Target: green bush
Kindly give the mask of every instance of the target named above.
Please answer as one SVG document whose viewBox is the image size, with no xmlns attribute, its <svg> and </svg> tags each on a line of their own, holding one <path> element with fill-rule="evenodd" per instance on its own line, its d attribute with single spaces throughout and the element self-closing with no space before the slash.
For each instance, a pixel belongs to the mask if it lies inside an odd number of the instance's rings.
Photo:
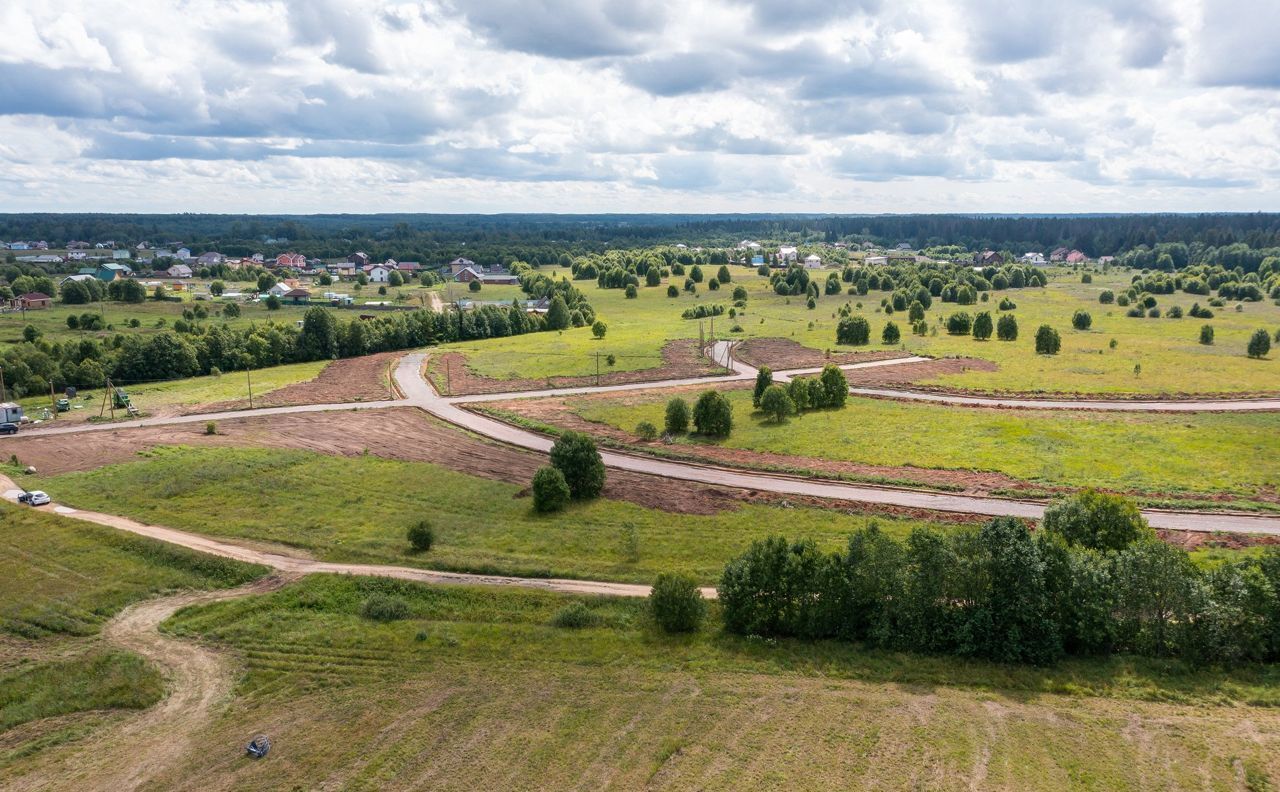
<svg viewBox="0 0 1280 792">
<path fill-rule="evenodd" d="M 482 283 L 477 279 L 470 281 L 468 287 L 469 291 L 474 292 L 479 292 L 482 288 Z"/>
<path fill-rule="evenodd" d="M 217 426 L 216 422 L 210 421 L 205 423 L 205 435 L 217 435 Z"/>
<path fill-rule="evenodd" d="M 1080 331 L 1087 331 L 1091 326 L 1092 320 L 1091 315 L 1087 312 L 1082 310 L 1078 310 L 1073 313 L 1072 322 L 1073 328 Z"/>
<path fill-rule="evenodd" d="M 684 574 L 662 573 L 657 578 L 652 587 L 649 599 L 650 609 L 655 621 L 661 629 L 669 633 L 692 632 L 698 630 L 706 612 L 706 604 L 694 580 Z"/>
<path fill-rule="evenodd" d="M 1113 291 L 1109 289 L 1104 289 L 1099 296 L 1099 302 L 1102 304 L 1111 304 L 1115 302 L 1115 296 Z"/>
<path fill-rule="evenodd" d="M 897 345 L 900 341 L 901 335 L 899 327 L 893 321 L 887 322 L 882 332 L 882 344 L 887 345 Z"/>
<path fill-rule="evenodd" d="M 1257 329 L 1251 337 L 1247 347 L 1247 353 L 1249 358 L 1259 359 L 1263 358 L 1269 353 L 1271 346 L 1270 336 L 1265 329 Z"/>
<path fill-rule="evenodd" d="M 989 311 L 984 311 L 977 314 L 974 319 L 972 330 L 973 337 L 978 340 L 988 340 L 992 334 L 993 330 L 993 321 Z"/>
<path fill-rule="evenodd" d="M 708 390 L 700 395 L 693 409 L 692 419 L 695 429 L 699 434 L 710 437 L 725 437 L 730 434 L 732 426 L 732 406 L 724 395 L 715 390 Z"/>
<path fill-rule="evenodd" d="M 784 387 L 777 384 L 769 384 L 765 390 L 760 400 L 759 406 L 762 411 L 776 422 L 780 422 L 787 416 L 795 412 L 795 406 Z"/>
<path fill-rule="evenodd" d="M 1120 550 L 1137 541 L 1155 538 L 1154 534 L 1134 503 L 1120 496 L 1086 490 L 1053 503 L 1046 508 L 1041 525 L 1043 530 L 1062 536 L 1067 542 L 1100 551 Z"/>
<path fill-rule="evenodd" d="M 667 291 L 667 296 L 670 298 L 677 298 L 679 295 L 679 289 L 673 284 L 668 286 Z"/>
<path fill-rule="evenodd" d="M 1060 337 L 1057 331 L 1048 325 L 1041 325 L 1037 331 L 1035 339 L 1035 348 L 1037 354 L 1054 355 L 1060 351 L 1061 343 Z"/>
<path fill-rule="evenodd" d="M 972 317 L 966 312 L 958 312 L 950 315 L 947 320 L 946 325 L 948 334 L 955 335 L 967 335 L 971 332 L 972 326 Z"/>
<path fill-rule="evenodd" d="M 532 492 L 534 509 L 541 513 L 549 513 L 562 510 L 569 503 L 571 496 L 569 486 L 560 470 L 551 466 L 543 466 L 536 471 L 532 480 Z"/>
<path fill-rule="evenodd" d="M 667 434 L 675 435 L 685 433 L 689 430 L 690 416 L 690 410 L 686 401 L 679 397 L 674 397 L 666 404 L 664 422 L 664 429 Z"/>
<path fill-rule="evenodd" d="M 641 439 L 646 441 L 656 439 L 658 433 L 656 427 L 650 422 L 646 421 L 642 421 L 637 424 L 635 431 L 636 435 Z"/>
<path fill-rule="evenodd" d="M 572 497 L 579 500 L 597 497 L 603 489 L 606 475 L 605 468 L 594 441 L 590 436 L 580 432 L 565 432 L 555 442 L 550 452 L 551 465 L 562 473 Z"/>
<path fill-rule="evenodd" d="M 602 621 L 599 615 L 590 610 L 582 601 L 575 601 L 560 609 L 552 618 L 552 626 L 569 629 L 579 629 L 598 626 Z"/>
<path fill-rule="evenodd" d="M 1213 345 L 1215 335 L 1214 326 L 1206 324 L 1200 328 L 1199 339 L 1199 343 L 1203 345 Z"/>
<path fill-rule="evenodd" d="M 409 526 L 407 530 L 407 538 L 414 551 L 425 552 L 432 549 L 434 542 L 434 530 L 429 521 L 422 519 Z"/>
<path fill-rule="evenodd" d="M 410 611 L 408 603 L 402 598 L 381 593 L 376 593 L 365 599 L 361 606 L 361 615 L 367 619 L 379 622 L 389 622 L 408 618 Z"/>
<path fill-rule="evenodd" d="M 859 316 L 846 316 L 838 322 L 836 340 L 838 344 L 855 345 L 865 345 L 869 343 L 870 337 L 870 326 L 866 318 Z"/>
</svg>

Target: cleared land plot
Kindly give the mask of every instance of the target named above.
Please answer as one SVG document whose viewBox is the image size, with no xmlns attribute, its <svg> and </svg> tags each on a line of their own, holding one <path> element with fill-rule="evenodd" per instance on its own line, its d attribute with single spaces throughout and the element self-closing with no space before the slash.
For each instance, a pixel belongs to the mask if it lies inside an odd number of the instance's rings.
<svg viewBox="0 0 1280 792">
<path fill-rule="evenodd" d="M 663 571 L 684 570 L 705 584 L 715 584 L 726 561 L 745 550 L 752 541 L 785 529 L 814 537 L 823 546 L 835 550 L 869 518 L 833 510 L 742 503 L 726 494 L 709 513 L 681 515 L 607 498 L 575 505 L 561 515 L 534 514 L 524 481 L 508 484 L 451 471 L 443 466 L 359 456 L 351 458 L 284 450 L 161 448 L 145 452 L 145 460 L 40 480 L 59 502 L 213 536 L 284 545 L 324 560 L 395 563 L 458 571 L 647 582 Z M 429 520 L 436 530 L 436 546 L 428 553 L 410 554 L 404 532 L 421 517 Z M 879 518 L 885 530 L 900 536 L 922 522 L 907 519 Z M 680 483 L 657 482 L 679 497 Z"/>
<path fill-rule="evenodd" d="M 1280 505 L 1280 456 L 1273 452 L 1280 427 L 1280 413 L 1163 415 L 1150 413 L 1096 413 L 1065 411 L 1002 410 L 925 405 L 852 397 L 844 409 L 812 411 L 775 423 L 752 409 L 750 389 L 726 390 L 734 409 L 735 423 L 730 437 L 713 445 L 686 439 L 671 448 L 707 454 L 731 462 L 721 449 L 764 452 L 792 457 L 864 464 L 886 469 L 909 468 L 1001 474 L 1010 482 L 972 480 L 973 485 L 1015 490 L 1022 481 L 1041 487 L 1097 487 L 1158 497 L 1165 495 L 1209 499 L 1224 495 L 1238 501 Z M 662 426 L 664 404 L 671 394 L 652 392 L 645 395 L 629 394 L 626 399 L 582 396 L 559 400 L 581 418 L 630 433 L 641 420 Z M 502 407 L 538 413 L 538 406 L 512 401 Z M 904 470 L 902 476 L 923 475 Z"/>
<path fill-rule="evenodd" d="M 1081 284 L 1079 273 L 1051 269 L 1049 287 L 992 291 L 990 301 L 965 307 L 935 300 L 926 317 L 931 325 L 940 324 L 953 312 L 990 310 L 996 317 L 1001 297 L 1013 300 L 1021 334 L 1016 342 L 983 341 L 946 335 L 944 326 L 936 335 L 912 336 L 904 312 L 886 316 L 878 307 L 887 292 L 819 297 L 817 308 L 810 311 L 799 297 L 778 297 L 752 268 L 732 267 L 733 283 L 713 293 L 703 288 L 696 296 L 666 297 L 666 285 L 684 281 L 675 276 L 658 287 L 640 287 L 638 299 L 627 300 L 621 289 L 599 289 L 593 281 L 575 281 L 610 329 L 604 340 L 594 340 L 589 327 L 566 330 L 550 339 L 545 333 L 456 344 L 476 374 L 501 380 L 594 375 L 595 352 L 615 354 L 619 372 L 660 366 L 660 350 L 669 339 L 700 339 L 699 328 L 711 332 L 711 320 L 683 320 L 680 312 L 698 304 L 732 305 L 732 287 L 743 284 L 750 293 L 745 313 L 731 320 L 726 314 L 715 318 L 716 337 L 784 339 L 821 353 L 893 350 L 936 357 L 959 356 L 988 362 L 933 373 L 922 381 L 938 386 L 978 390 L 1115 394 L 1240 393 L 1274 392 L 1280 388 L 1280 358 L 1249 360 L 1244 353 L 1248 337 L 1257 328 L 1280 329 L 1280 308 L 1268 302 L 1245 303 L 1239 313 L 1231 302 L 1210 320 L 1125 317 L 1125 308 L 1098 303 L 1098 295 L 1106 288 L 1118 292 L 1128 287 L 1132 272 L 1097 273 L 1090 284 Z M 873 344 L 859 348 L 836 346 L 837 310 L 847 303 L 871 323 Z M 1036 356 L 1033 339 L 1036 328 L 1047 322 L 1062 334 L 1062 352 L 1055 356 Z M 1158 297 L 1162 310 L 1177 305 L 1186 311 L 1194 301 L 1206 306 L 1208 297 L 1179 294 Z M 899 347 L 879 345 L 881 328 L 892 319 L 903 332 Z M 1092 330 L 1082 332 L 1071 329 L 1071 315 L 1080 308 L 1092 313 Z M 1216 343 L 1208 347 L 1198 343 L 1199 327 L 1207 322 L 1215 327 Z M 825 270 L 814 275 L 825 280 Z"/>
<path fill-rule="evenodd" d="M 278 787 L 366 789 L 587 788 L 595 789 L 888 788 L 1057 790 L 1062 789 L 1237 788 L 1246 776 L 1258 785 L 1280 774 L 1280 711 L 1267 705 L 1276 698 L 1270 668 L 1225 674 L 1119 659 L 1105 663 L 1076 662 L 1045 670 L 867 652 L 846 645 L 742 640 L 711 629 L 689 637 L 663 637 L 647 623 L 642 602 L 582 600 L 601 622 L 598 627 L 565 631 L 548 625 L 570 598 L 529 593 L 408 586 L 363 579 L 314 577 L 271 595 L 186 610 L 167 625 L 173 634 L 216 641 L 243 656 L 248 671 L 226 713 L 194 739 L 196 746 L 155 785 L 224 789 Z M 402 598 L 410 607 L 407 620 L 378 625 L 359 617 L 361 603 L 375 591 Z M 251 731 L 268 731 L 277 744 L 268 762 L 253 762 L 213 746 L 235 746 Z M 74 766 L 72 749 L 24 760 L 19 772 L 48 772 Z"/>
</svg>

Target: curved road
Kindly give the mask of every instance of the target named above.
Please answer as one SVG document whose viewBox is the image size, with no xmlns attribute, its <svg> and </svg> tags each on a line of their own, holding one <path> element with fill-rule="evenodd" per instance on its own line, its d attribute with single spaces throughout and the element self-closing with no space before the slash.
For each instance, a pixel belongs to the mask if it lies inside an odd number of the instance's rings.
<svg viewBox="0 0 1280 792">
<path fill-rule="evenodd" d="M 424 352 L 403 356 L 395 370 L 395 381 L 406 398 L 388 401 L 270 408 L 106 424 L 59 427 L 38 430 L 40 434 L 62 434 L 290 413 L 372 409 L 414 405 L 443 420 L 490 439 L 544 453 L 551 449 L 551 438 L 463 409 L 459 405 L 490 400 L 644 389 L 752 379 L 756 370 L 731 359 L 731 344 L 719 341 L 712 349 L 713 358 L 734 372 L 726 377 L 681 379 L 623 385 L 441 398 L 422 375 Z M 958 513 L 1038 519 L 1043 513 L 1045 503 L 988 496 L 961 495 L 883 486 L 862 485 L 746 471 L 603 450 L 604 464 L 616 469 L 688 481 L 751 490 Z M 1176 530 L 1280 535 L 1280 517 L 1237 513 L 1211 513 L 1150 509 L 1142 511 L 1153 527 Z M 841 368 L 860 368 L 901 364 L 920 359 L 896 358 L 849 365 Z M 1270 409 L 1271 400 L 1252 400 L 1230 404 L 1253 405 L 1247 409 Z M 1182 409 L 1197 402 L 1161 402 L 1162 407 Z M 779 380 L 811 370 L 774 372 Z M 1005 403 L 1032 400 L 996 400 L 986 400 L 987 406 L 1001 406 Z M 938 400 L 966 398 L 928 394 Z"/>
</svg>

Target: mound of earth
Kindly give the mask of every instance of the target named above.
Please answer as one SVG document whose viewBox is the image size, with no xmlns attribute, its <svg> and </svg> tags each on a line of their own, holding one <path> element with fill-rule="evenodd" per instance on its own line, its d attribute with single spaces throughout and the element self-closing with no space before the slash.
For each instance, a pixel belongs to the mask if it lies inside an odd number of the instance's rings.
<svg viewBox="0 0 1280 792">
<path fill-rule="evenodd" d="M 776 371 L 820 367 L 830 363 L 842 365 L 903 357 L 908 354 L 898 349 L 885 349 L 851 352 L 824 351 L 806 347 L 791 339 L 775 338 L 753 338 L 742 341 L 734 349 L 734 358 L 756 368 L 767 366 Z"/>
</svg>

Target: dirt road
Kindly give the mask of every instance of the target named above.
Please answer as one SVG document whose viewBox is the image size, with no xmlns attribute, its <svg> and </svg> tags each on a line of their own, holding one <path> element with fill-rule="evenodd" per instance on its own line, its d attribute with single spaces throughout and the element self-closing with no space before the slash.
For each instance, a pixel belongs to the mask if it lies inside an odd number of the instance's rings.
<svg viewBox="0 0 1280 792">
<path fill-rule="evenodd" d="M 168 684 L 164 701 L 93 736 L 65 765 L 54 772 L 32 772 L 14 782 L 13 790 L 73 789 L 114 791 L 139 788 L 156 775 L 171 768 L 195 747 L 190 742 L 230 696 L 237 671 L 235 664 L 227 655 L 193 642 L 163 636 L 157 631 L 160 624 L 183 607 L 269 592 L 289 582 L 289 576 L 274 575 L 235 589 L 206 592 L 188 592 L 138 603 L 123 610 L 103 626 L 102 641 L 138 654 L 160 668 Z"/>
</svg>

